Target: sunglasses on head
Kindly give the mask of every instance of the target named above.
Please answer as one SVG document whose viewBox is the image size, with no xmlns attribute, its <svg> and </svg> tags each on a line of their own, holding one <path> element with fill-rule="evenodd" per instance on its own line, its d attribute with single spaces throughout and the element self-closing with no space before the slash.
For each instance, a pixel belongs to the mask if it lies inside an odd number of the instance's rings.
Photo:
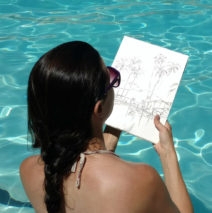
<svg viewBox="0 0 212 213">
<path fill-rule="evenodd" d="M 112 88 L 113 87 L 115 88 L 119 86 L 121 81 L 121 79 L 120 72 L 114 68 L 110 66 L 107 66 L 108 71 L 109 69 L 110 75 L 110 83 L 108 87 L 106 87 L 105 91 L 105 95 L 108 91 L 108 90 Z"/>
</svg>

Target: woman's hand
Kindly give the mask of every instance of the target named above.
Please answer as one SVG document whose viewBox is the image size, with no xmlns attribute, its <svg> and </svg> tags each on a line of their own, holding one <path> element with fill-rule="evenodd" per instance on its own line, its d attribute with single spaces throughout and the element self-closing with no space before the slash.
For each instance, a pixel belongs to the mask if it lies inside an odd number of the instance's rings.
<svg viewBox="0 0 212 213">
<path fill-rule="evenodd" d="M 114 152 L 116 148 L 121 132 L 121 130 L 119 130 L 110 126 L 106 126 L 103 134 L 105 145 L 107 150 L 109 150 Z"/>
<path fill-rule="evenodd" d="M 160 157 L 163 169 L 165 179 L 165 183 L 166 185 L 172 200 L 178 208 L 181 213 L 193 213 L 193 207 L 182 176 L 176 154 L 173 142 L 172 132 L 170 124 L 167 121 L 165 125 L 163 125 L 160 121 L 160 117 L 157 115 L 154 120 L 155 125 L 159 132 L 159 136 L 160 140 L 159 143 L 154 145 L 154 146 Z"/>
<path fill-rule="evenodd" d="M 154 147 L 157 152 L 159 155 L 160 156 L 165 154 L 165 155 L 169 153 L 174 151 L 175 153 L 175 148 L 174 148 L 172 132 L 171 125 L 170 125 L 167 120 L 164 126 L 160 121 L 160 119 L 159 115 L 156 115 L 154 119 L 154 123 L 159 132 L 159 136 L 160 140 L 157 144 L 154 144 Z"/>
</svg>

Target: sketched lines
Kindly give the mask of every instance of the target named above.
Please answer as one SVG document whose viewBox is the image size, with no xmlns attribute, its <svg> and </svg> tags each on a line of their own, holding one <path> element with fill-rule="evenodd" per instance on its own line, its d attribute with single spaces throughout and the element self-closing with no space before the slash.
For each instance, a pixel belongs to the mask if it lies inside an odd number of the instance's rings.
<svg viewBox="0 0 212 213">
<path fill-rule="evenodd" d="M 167 56 L 160 53 L 156 55 L 153 59 L 152 70 L 145 70 L 146 68 L 141 58 L 135 56 L 131 57 L 121 57 L 117 59 L 115 63 L 115 67 L 120 70 L 124 80 L 116 91 L 115 105 L 124 105 L 126 109 L 125 116 L 130 117 L 138 117 L 140 122 L 143 119 L 147 120 L 152 120 L 156 114 L 158 114 L 166 119 L 168 115 L 172 103 L 170 99 L 172 93 L 176 91 L 178 85 L 175 81 L 172 84 L 169 91 L 165 91 L 167 95 L 164 99 L 163 92 L 163 84 L 166 84 L 170 76 L 175 74 L 180 68 L 180 64 L 170 61 Z M 144 79 L 148 79 L 149 83 L 144 84 Z M 160 94 L 162 94 L 160 98 Z"/>
</svg>

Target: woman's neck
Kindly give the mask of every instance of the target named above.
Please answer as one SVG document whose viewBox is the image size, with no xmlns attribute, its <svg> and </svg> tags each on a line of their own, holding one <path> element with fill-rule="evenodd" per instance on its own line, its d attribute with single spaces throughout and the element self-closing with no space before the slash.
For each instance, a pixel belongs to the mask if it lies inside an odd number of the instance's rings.
<svg viewBox="0 0 212 213">
<path fill-rule="evenodd" d="M 105 144 L 104 141 L 103 136 L 101 137 L 94 137 L 94 138 L 90 140 L 87 150 L 88 151 L 104 150 L 106 150 Z"/>
<path fill-rule="evenodd" d="M 97 121 L 96 121 L 93 116 L 92 123 L 92 130 L 93 138 L 89 141 L 89 145 L 88 146 L 87 151 L 106 150 L 106 148 L 103 135 L 103 122 Z"/>
</svg>

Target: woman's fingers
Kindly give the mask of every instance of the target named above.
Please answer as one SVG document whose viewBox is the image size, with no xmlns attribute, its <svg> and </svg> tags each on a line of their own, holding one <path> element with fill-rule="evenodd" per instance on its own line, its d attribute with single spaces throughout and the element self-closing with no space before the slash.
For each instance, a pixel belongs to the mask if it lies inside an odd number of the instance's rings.
<svg viewBox="0 0 212 213">
<path fill-rule="evenodd" d="M 168 121 L 166 121 L 165 126 L 168 130 L 172 130 L 172 128 Z"/>
<path fill-rule="evenodd" d="M 159 131 L 160 131 L 165 127 L 161 124 L 160 120 L 160 116 L 158 115 L 156 115 L 154 119 L 154 123 L 156 127 L 158 130 Z"/>
<path fill-rule="evenodd" d="M 156 115 L 154 119 L 154 122 L 156 127 L 160 132 L 163 128 L 164 129 L 165 126 L 168 130 L 170 130 L 171 132 L 172 128 L 168 121 L 167 120 L 164 126 L 160 121 L 160 116 L 158 115 Z"/>
<path fill-rule="evenodd" d="M 160 117 L 157 115 L 156 117 L 155 115 L 154 121 L 155 125 L 159 132 L 159 143 L 154 145 L 154 149 L 155 148 L 157 152 L 160 156 L 173 150 L 174 150 L 173 140 L 171 126 L 168 122 L 167 120 L 164 126 L 160 121 Z"/>
</svg>

